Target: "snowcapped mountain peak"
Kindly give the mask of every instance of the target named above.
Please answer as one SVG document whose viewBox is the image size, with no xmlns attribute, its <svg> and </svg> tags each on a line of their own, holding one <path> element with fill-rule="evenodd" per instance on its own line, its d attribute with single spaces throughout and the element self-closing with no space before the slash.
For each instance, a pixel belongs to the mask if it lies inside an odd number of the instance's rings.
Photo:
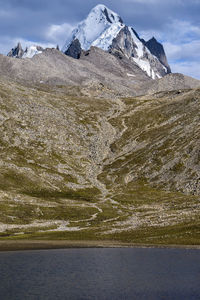
<svg viewBox="0 0 200 300">
<path fill-rule="evenodd" d="M 98 18 L 100 22 L 101 21 L 104 20 L 106 22 L 111 23 L 109 24 L 120 22 L 122 25 L 123 23 L 123 22 L 120 16 L 108 8 L 104 5 L 103 4 L 99 4 L 93 8 L 88 16 L 89 17 L 95 15 L 97 21 Z"/>
<path fill-rule="evenodd" d="M 170 68 L 168 65 L 163 46 L 153 38 L 147 42 L 139 37 L 136 31 L 131 27 L 124 24 L 120 16 L 102 4 L 99 4 L 92 9 L 86 18 L 86 19 L 79 23 L 67 40 L 62 50 L 67 55 L 77 58 L 81 57 L 82 50 L 89 50 L 91 46 L 95 46 L 118 56 L 122 55 L 129 59 L 131 63 L 138 65 L 148 76 L 154 79 L 162 77 L 171 72 Z"/>
<path fill-rule="evenodd" d="M 88 50 L 92 46 L 96 46 L 101 48 L 107 51 L 111 41 L 115 37 L 116 37 L 119 32 L 124 26 L 123 22 L 120 16 L 111 10 L 106 7 L 105 5 L 99 4 L 92 9 L 86 19 L 79 23 L 76 29 L 74 29 L 65 44 L 62 50 L 64 52 L 66 52 L 70 45 L 73 40 L 78 39 L 83 50 Z"/>
</svg>

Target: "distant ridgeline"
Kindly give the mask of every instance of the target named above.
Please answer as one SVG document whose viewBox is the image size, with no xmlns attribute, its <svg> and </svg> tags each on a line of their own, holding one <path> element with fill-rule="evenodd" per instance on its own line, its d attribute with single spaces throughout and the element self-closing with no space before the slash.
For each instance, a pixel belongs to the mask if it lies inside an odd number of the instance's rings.
<svg viewBox="0 0 200 300">
<path fill-rule="evenodd" d="M 128 58 L 131 63 L 136 65 L 146 73 L 146 74 L 153 79 L 157 79 L 163 77 L 167 74 L 171 73 L 171 70 L 167 60 L 163 46 L 153 37 L 153 38 L 146 42 L 145 40 L 140 38 L 136 31 L 131 27 L 125 25 L 121 17 L 117 14 L 103 5 L 98 5 L 92 9 L 87 18 L 78 24 L 76 28 L 72 31 L 63 48 L 62 52 L 71 57 L 78 59 L 82 56 L 89 54 L 89 51 L 92 46 L 99 48 L 114 55 L 120 59 L 124 57 Z M 23 58 L 31 58 L 37 54 L 41 54 L 45 49 L 37 45 L 33 45 L 23 50 L 20 43 L 8 53 L 8 57 Z M 57 48 L 59 50 L 58 45 Z"/>
</svg>

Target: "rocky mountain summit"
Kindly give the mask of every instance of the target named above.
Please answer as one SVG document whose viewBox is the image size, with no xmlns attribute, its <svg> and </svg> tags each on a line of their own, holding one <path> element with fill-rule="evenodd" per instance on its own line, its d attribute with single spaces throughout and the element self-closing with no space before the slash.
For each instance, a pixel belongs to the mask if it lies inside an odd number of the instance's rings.
<svg viewBox="0 0 200 300">
<path fill-rule="evenodd" d="M 171 73 L 171 69 L 168 63 L 167 59 L 163 46 L 153 37 L 148 41 L 142 40 L 142 41 L 152 54 L 157 57 L 162 64 L 167 68 L 167 73 Z"/>
<path fill-rule="evenodd" d="M 147 42 L 141 39 L 134 29 L 130 26 L 126 26 L 120 16 L 103 5 L 98 5 L 93 8 L 85 20 L 79 23 L 75 29 L 72 32 L 65 44 L 62 50 L 65 54 L 69 55 L 75 58 L 79 58 L 82 50 L 86 51 L 90 49 L 91 45 L 97 47 L 114 54 L 119 57 L 124 56 L 128 58 L 130 62 L 134 62 L 150 77 L 154 79 L 162 77 L 171 72 L 164 50 L 162 45 L 155 40 L 154 38 Z"/>
</svg>

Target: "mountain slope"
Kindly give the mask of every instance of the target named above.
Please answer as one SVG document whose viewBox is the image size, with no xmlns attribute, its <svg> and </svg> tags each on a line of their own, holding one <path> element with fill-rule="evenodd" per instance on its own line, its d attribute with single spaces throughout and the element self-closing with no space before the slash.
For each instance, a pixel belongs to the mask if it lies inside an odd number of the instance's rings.
<svg viewBox="0 0 200 300">
<path fill-rule="evenodd" d="M 47 49 L 41 54 L 37 55 L 30 59 L 16 59 L 0 55 L 0 74 L 21 82 L 25 82 L 29 85 L 33 85 L 36 83 L 45 84 L 60 85 L 64 84 L 73 86 L 74 85 L 78 86 L 83 89 L 87 88 L 91 91 L 93 90 L 99 92 L 103 89 L 109 93 L 117 93 L 125 95 L 136 95 L 139 89 L 141 82 L 145 82 L 151 80 L 145 73 L 134 64 L 130 64 L 126 58 L 120 59 L 98 48 L 93 47 L 89 52 L 84 55 L 78 61 L 72 58 L 55 49 Z"/>
<path fill-rule="evenodd" d="M 178 73 L 172 73 L 167 75 L 163 78 L 156 80 L 152 82 L 148 82 L 144 83 L 143 88 L 141 88 L 143 94 L 153 94 L 158 92 L 167 91 L 177 91 L 178 94 L 182 91 L 180 90 L 200 88 L 200 80 Z"/>
<path fill-rule="evenodd" d="M 82 239 L 113 239 L 139 243 L 199 243 L 199 195 L 200 191 L 199 180 L 199 111 L 200 90 L 192 90 L 179 93 L 173 92 L 162 93 L 155 96 L 119 99 L 114 97 L 110 99 L 86 96 L 81 96 L 79 87 L 41 85 L 27 86 L 0 78 L 0 115 L 1 125 L 0 146 L 1 150 L 0 167 L 0 229 L 2 237 Z"/>
<path fill-rule="evenodd" d="M 130 60 L 130 64 L 133 61 L 150 77 L 154 79 L 162 77 L 171 71 L 168 66 L 167 61 L 163 48 L 157 46 L 157 51 L 151 51 L 151 47 L 146 47 L 145 41 L 141 40 L 133 28 L 126 26 L 123 22 L 120 16 L 103 5 L 98 5 L 92 9 L 87 18 L 78 24 L 77 28 L 74 29 L 66 42 L 62 50 L 65 53 L 75 58 L 79 58 L 80 54 L 80 48 L 84 50 L 89 50 L 91 45 L 116 54 L 118 51 L 120 55 L 124 55 Z M 77 48 L 79 52 L 79 56 L 72 54 L 77 52 Z M 72 51 L 68 52 L 70 48 Z"/>
<path fill-rule="evenodd" d="M 47 84 L 55 86 L 58 85 L 77 86 L 86 94 L 97 94 L 107 98 L 110 95 L 126 96 L 150 94 L 161 91 L 194 88 L 200 86 L 200 81 L 180 74 L 169 74 L 162 79 L 153 80 L 142 71 L 134 61 L 130 65 L 130 60 L 124 56 L 113 55 L 99 48 L 91 47 L 91 49 L 81 54 L 80 59 L 77 60 L 65 55 L 61 52 L 55 49 L 47 49 L 32 58 L 20 59 L 0 55 L 0 75 L 16 81 L 25 83 L 29 86 L 33 86 L 36 84 Z"/>
</svg>

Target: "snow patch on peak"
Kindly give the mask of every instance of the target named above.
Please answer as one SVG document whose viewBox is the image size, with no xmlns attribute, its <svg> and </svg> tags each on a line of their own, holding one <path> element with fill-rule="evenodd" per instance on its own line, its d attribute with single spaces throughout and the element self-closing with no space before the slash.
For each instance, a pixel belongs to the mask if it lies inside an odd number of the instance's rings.
<svg viewBox="0 0 200 300">
<path fill-rule="evenodd" d="M 116 23 L 118 22 L 123 23 L 122 19 L 121 18 L 118 14 L 111 10 L 109 8 L 102 4 L 99 4 L 93 8 L 88 16 L 91 16 L 89 15 L 95 13 L 95 14 L 100 16 L 100 18 L 103 14 L 106 18 L 106 21 L 110 23 Z"/>
<path fill-rule="evenodd" d="M 129 30 L 131 34 L 133 40 L 137 47 L 136 50 L 137 54 L 139 58 L 143 57 L 144 53 L 144 47 L 143 43 L 139 40 L 134 31 L 132 28 L 133 27 L 128 27 Z"/>
<path fill-rule="evenodd" d="M 131 34 L 133 40 L 136 46 L 136 50 L 137 56 L 133 57 L 132 58 L 137 65 L 144 71 L 146 72 L 148 76 L 152 78 L 152 79 L 161 78 L 161 77 L 157 72 L 156 73 L 152 67 L 150 62 L 154 60 L 154 61 L 158 61 L 158 58 L 151 54 L 151 53 L 149 50 L 142 42 L 135 33 L 135 31 L 130 27 L 128 27 Z M 165 70 L 167 69 L 163 66 L 161 67 L 165 68 Z"/>
<path fill-rule="evenodd" d="M 25 51 L 22 57 L 23 58 L 31 58 L 36 55 L 39 54 L 43 53 L 41 52 L 43 51 L 38 50 L 38 47 L 34 45 L 33 45 L 29 47 L 25 50 Z"/>
<path fill-rule="evenodd" d="M 95 40 L 92 44 L 92 46 L 95 46 L 104 50 L 105 51 L 107 51 L 111 45 L 114 38 L 116 38 L 116 37 L 121 29 L 125 26 L 124 25 L 117 23 L 116 24 L 112 24 L 112 26 L 108 27 L 108 29 L 103 32 L 99 38 Z"/>
<path fill-rule="evenodd" d="M 66 42 L 62 50 L 64 53 L 68 49 L 71 43 L 74 39 L 78 39 L 80 43 L 83 50 L 88 50 L 92 46 L 96 46 L 100 43 L 101 45 L 102 38 L 104 35 L 104 38 L 111 40 L 111 36 L 109 39 L 108 37 L 112 32 L 116 36 L 121 28 L 124 26 L 122 20 L 119 15 L 114 12 L 106 7 L 105 5 L 100 4 L 93 8 L 85 20 L 79 23 L 76 29 L 73 30 L 72 33 Z M 102 49 L 106 49 L 109 47 L 104 45 Z M 113 27 L 110 29 L 108 28 Z"/>
</svg>

